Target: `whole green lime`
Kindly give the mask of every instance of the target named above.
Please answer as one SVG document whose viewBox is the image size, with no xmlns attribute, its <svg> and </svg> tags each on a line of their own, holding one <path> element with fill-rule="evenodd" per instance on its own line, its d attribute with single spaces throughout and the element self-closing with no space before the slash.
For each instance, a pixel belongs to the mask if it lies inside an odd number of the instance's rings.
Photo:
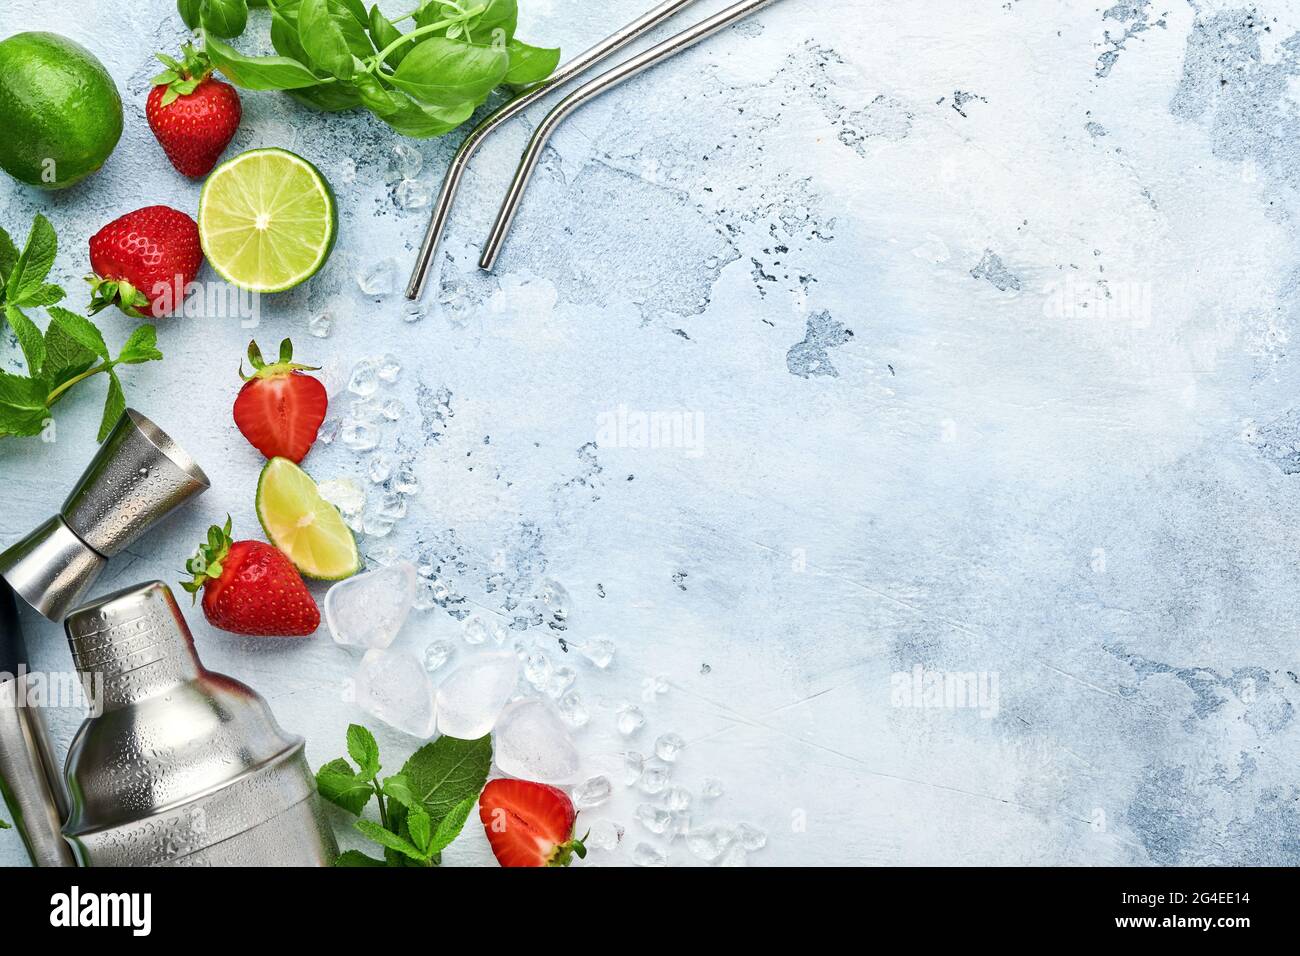
<svg viewBox="0 0 1300 956">
<path fill-rule="evenodd" d="M 51 189 L 67 187 L 99 169 L 115 148 L 123 128 L 122 104 L 113 79 L 99 60 L 79 44 L 57 34 L 26 31 L 0 42 L 0 167 L 24 183 Z"/>
</svg>

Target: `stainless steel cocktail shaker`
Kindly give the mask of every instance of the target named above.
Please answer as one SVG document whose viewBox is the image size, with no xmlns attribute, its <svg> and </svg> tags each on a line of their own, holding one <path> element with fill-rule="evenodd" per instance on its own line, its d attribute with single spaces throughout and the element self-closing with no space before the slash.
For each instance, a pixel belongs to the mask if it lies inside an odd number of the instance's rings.
<svg viewBox="0 0 1300 956">
<path fill-rule="evenodd" d="M 300 737 L 288 736 L 277 724 L 264 700 L 241 682 L 206 670 L 198 659 L 189 630 L 169 588 L 160 581 L 126 589 L 74 611 L 64 623 L 74 660 L 88 697 L 101 709 L 84 722 L 71 746 L 65 771 L 72 810 L 63 831 L 83 866 L 193 865 L 330 866 L 339 851 L 323 817 Z"/>
</svg>

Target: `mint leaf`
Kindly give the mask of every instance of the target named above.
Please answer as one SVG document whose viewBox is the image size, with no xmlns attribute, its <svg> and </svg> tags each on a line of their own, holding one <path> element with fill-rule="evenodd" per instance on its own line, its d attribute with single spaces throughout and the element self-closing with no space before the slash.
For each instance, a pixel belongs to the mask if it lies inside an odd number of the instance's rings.
<svg viewBox="0 0 1300 956">
<path fill-rule="evenodd" d="M 14 331 L 31 375 L 39 374 L 45 360 L 45 349 L 43 335 L 35 324 L 13 304 L 5 304 L 5 315 Z"/>
<path fill-rule="evenodd" d="M 40 432 L 50 415 L 46 402 L 47 391 L 45 382 L 38 378 L 28 378 L 0 371 L 0 435 L 31 436 Z"/>
<path fill-rule="evenodd" d="M 485 784 L 491 763 L 492 751 L 490 734 L 476 740 L 469 741 L 443 736 L 417 750 L 408 760 L 400 772 L 407 778 L 412 790 L 432 820 L 440 821 L 471 796 L 477 797 Z"/>
<path fill-rule="evenodd" d="M 421 808 L 415 808 L 410 811 L 407 820 L 407 830 L 414 845 L 420 852 L 423 857 L 427 858 L 430 854 L 429 848 L 432 837 L 432 823 L 427 813 Z"/>
<path fill-rule="evenodd" d="M 373 821 L 363 819 L 355 822 L 355 828 L 370 839 L 389 849 L 394 850 L 412 859 L 423 862 L 427 857 L 408 841 Z"/>
<path fill-rule="evenodd" d="M 53 228 L 45 217 L 38 213 L 35 217 L 27 241 L 12 270 L 7 282 L 7 298 L 10 303 L 20 303 L 29 292 L 41 286 L 53 265 L 57 249 L 57 239 Z"/>
<path fill-rule="evenodd" d="M 342 853 L 334 863 L 334 867 L 386 867 L 387 865 L 384 861 L 375 859 L 357 850 L 349 850 Z"/>
<path fill-rule="evenodd" d="M 19 255 L 19 251 L 6 231 L 0 228 L 0 287 L 6 284 Z M 0 289 L 1 294 L 4 289 Z"/>
<path fill-rule="evenodd" d="M 48 387 L 52 391 L 91 368 L 96 363 L 96 355 L 68 335 L 57 322 L 51 321 L 45 332 L 45 361 L 42 367 L 42 375 Z"/>
<path fill-rule="evenodd" d="M 356 774 L 352 767 L 341 757 L 322 766 L 316 776 L 317 787 L 321 797 L 341 807 L 354 815 L 359 815 L 375 792 L 369 782 Z"/>
<path fill-rule="evenodd" d="M 373 780 L 380 769 L 378 744 L 371 732 L 361 725 L 351 724 L 347 730 L 347 750 L 353 761 L 360 767 L 361 775 L 367 780 Z"/>
<path fill-rule="evenodd" d="M 414 808 L 422 806 L 418 798 L 411 789 L 407 779 L 403 774 L 398 774 L 385 779 L 382 788 L 385 796 L 395 801 L 402 806 L 409 808 Z"/>
<path fill-rule="evenodd" d="M 97 439 L 100 444 L 104 441 L 125 410 L 126 406 L 123 390 L 115 371 L 111 367 L 108 371 L 109 381 L 109 386 Z"/>
<path fill-rule="evenodd" d="M 85 349 L 105 360 L 110 359 L 110 353 L 99 330 L 90 320 L 83 316 L 60 307 L 51 307 L 46 310 L 51 318 L 51 328 L 57 325 L 62 333 L 80 345 Z"/>
<path fill-rule="evenodd" d="M 467 798 L 455 807 L 441 820 L 431 838 L 431 842 L 423 847 L 430 854 L 440 852 L 452 843 L 461 832 L 472 810 L 478 799 L 478 794 Z"/>
<path fill-rule="evenodd" d="M 137 364 L 149 361 L 160 360 L 164 357 L 156 346 L 156 328 L 150 324 L 144 324 L 137 327 L 131 334 L 119 354 L 117 362 L 121 364 Z"/>
<path fill-rule="evenodd" d="M 60 301 L 65 297 L 65 291 L 60 287 L 54 284 L 42 283 L 24 291 L 22 299 L 14 304 L 30 307 L 38 307 L 51 305 Z"/>
</svg>

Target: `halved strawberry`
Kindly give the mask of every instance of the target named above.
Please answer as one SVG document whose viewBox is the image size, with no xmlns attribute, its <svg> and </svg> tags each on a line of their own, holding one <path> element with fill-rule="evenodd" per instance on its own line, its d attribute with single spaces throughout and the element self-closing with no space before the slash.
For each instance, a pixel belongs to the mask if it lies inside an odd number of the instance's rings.
<svg viewBox="0 0 1300 956">
<path fill-rule="evenodd" d="M 286 338 L 281 342 L 278 362 L 266 364 L 255 341 L 249 344 L 248 357 L 254 368 L 252 375 L 245 375 L 241 362 L 240 375 L 245 381 L 234 403 L 233 416 L 238 428 L 251 443 L 268 458 L 283 457 L 299 464 L 312 446 L 326 414 L 328 403 L 326 388 L 318 379 L 303 373 L 317 368 L 292 362 L 292 342 Z"/>
<path fill-rule="evenodd" d="M 586 851 L 581 839 L 574 838 L 575 809 L 568 795 L 558 788 L 538 783 L 514 779 L 497 779 L 488 783 L 479 798 L 480 818 L 498 862 L 504 867 L 567 867 L 574 855 L 585 859 Z"/>
</svg>

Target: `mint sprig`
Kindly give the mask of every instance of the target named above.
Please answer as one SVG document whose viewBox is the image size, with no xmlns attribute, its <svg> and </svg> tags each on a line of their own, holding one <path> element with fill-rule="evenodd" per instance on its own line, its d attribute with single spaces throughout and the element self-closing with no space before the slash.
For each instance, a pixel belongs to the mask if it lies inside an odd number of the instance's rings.
<svg viewBox="0 0 1300 956">
<path fill-rule="evenodd" d="M 0 370 L 0 436 L 30 436 L 40 433 L 52 417 L 51 407 L 78 383 L 103 372 L 109 384 L 97 440 L 102 442 L 125 409 L 125 397 L 117 367 L 162 359 L 162 353 L 157 349 L 155 328 L 148 324 L 137 327 L 114 359 L 99 329 L 88 318 L 56 305 L 65 297 L 64 289 L 47 281 L 57 253 L 57 237 L 47 218 L 37 213 L 23 249 L 19 250 L 5 231 L 0 228 L 0 311 L 13 331 L 27 366 L 27 376 Z M 24 310 L 44 307 L 50 319 L 43 332 Z"/>
<path fill-rule="evenodd" d="M 444 736 L 418 749 L 395 775 L 379 780 L 381 765 L 378 745 L 371 731 L 355 723 L 347 729 L 347 751 L 356 767 L 341 757 L 322 766 L 316 776 L 320 796 L 358 817 L 374 798 L 377 802 L 379 821 L 358 818 L 353 827 L 385 850 L 383 861 L 354 850 L 343 853 L 334 864 L 343 867 L 389 866 L 437 866 L 443 852 L 462 831 L 485 784 L 492 758 L 490 735 L 471 742 Z"/>
</svg>

